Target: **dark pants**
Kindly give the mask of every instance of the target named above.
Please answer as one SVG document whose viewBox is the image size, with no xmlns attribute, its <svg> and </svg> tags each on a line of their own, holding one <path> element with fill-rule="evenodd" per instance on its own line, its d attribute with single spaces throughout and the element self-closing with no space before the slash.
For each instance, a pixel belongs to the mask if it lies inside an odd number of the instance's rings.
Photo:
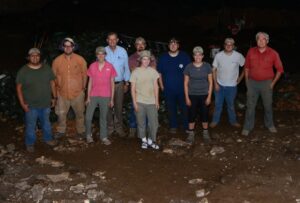
<svg viewBox="0 0 300 203">
<path fill-rule="evenodd" d="M 191 105 L 188 110 L 188 117 L 189 123 L 194 123 L 196 119 L 199 109 L 200 111 L 201 120 L 203 123 L 208 122 L 209 107 L 205 104 L 205 103 L 207 96 L 208 95 L 189 95 L 189 97 L 191 101 Z"/>
<path fill-rule="evenodd" d="M 178 106 L 180 110 L 180 115 L 181 119 L 184 129 L 188 129 L 187 109 L 187 106 L 186 106 L 184 93 L 180 94 L 169 94 L 169 93 L 164 95 L 167 109 L 168 113 L 169 121 L 169 127 L 172 128 L 178 128 L 178 122 L 177 118 Z"/>
</svg>

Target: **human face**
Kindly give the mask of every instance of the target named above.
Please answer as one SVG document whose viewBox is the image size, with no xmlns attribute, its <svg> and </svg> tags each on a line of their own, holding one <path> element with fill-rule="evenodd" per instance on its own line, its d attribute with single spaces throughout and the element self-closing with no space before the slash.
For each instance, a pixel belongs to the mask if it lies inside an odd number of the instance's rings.
<svg viewBox="0 0 300 203">
<path fill-rule="evenodd" d="M 67 41 L 63 44 L 64 52 L 66 55 L 71 55 L 73 52 L 74 46 L 71 42 Z"/>
<path fill-rule="evenodd" d="M 116 35 L 112 34 L 114 35 L 109 35 L 107 38 L 107 42 L 109 46 L 111 49 L 115 49 L 119 40 Z"/>
<path fill-rule="evenodd" d="M 263 49 L 264 47 L 265 49 L 268 43 L 266 38 L 263 34 L 259 34 L 261 35 L 258 35 L 257 40 L 257 44 L 258 48 L 262 48 Z"/>
<path fill-rule="evenodd" d="M 199 53 L 195 53 L 193 56 L 195 62 L 197 63 L 201 63 L 204 56 L 203 54 Z"/>
<path fill-rule="evenodd" d="M 28 56 L 30 57 L 27 59 L 29 59 L 29 63 L 33 65 L 39 65 L 40 63 L 40 54 L 36 53 L 34 53 Z"/>
<path fill-rule="evenodd" d="M 175 53 L 178 52 L 179 48 L 179 44 L 176 42 L 170 42 L 169 45 L 169 49 L 171 53 Z"/>
<path fill-rule="evenodd" d="M 104 53 L 96 53 L 96 56 L 99 62 L 104 62 L 105 60 L 105 58 L 106 54 Z"/>
<path fill-rule="evenodd" d="M 139 41 L 135 43 L 135 47 L 137 51 L 137 52 L 141 52 L 141 51 L 145 50 L 146 46 L 145 43 L 141 42 L 143 41 Z"/>
<path fill-rule="evenodd" d="M 150 63 L 150 58 L 148 57 L 143 57 L 141 60 L 141 67 L 148 67 Z"/>
<path fill-rule="evenodd" d="M 229 52 L 229 53 L 233 51 L 234 45 L 235 44 L 228 42 L 230 43 L 226 43 L 225 42 L 224 47 L 225 52 Z"/>
</svg>

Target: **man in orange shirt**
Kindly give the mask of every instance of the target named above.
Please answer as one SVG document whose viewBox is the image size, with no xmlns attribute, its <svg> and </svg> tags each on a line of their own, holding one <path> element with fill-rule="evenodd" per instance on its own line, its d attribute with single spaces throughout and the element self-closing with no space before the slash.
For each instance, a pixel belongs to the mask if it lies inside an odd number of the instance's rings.
<svg viewBox="0 0 300 203">
<path fill-rule="evenodd" d="M 56 77 L 57 100 L 55 111 L 58 116 L 58 121 L 57 132 L 54 137 L 58 138 L 64 136 L 66 131 L 66 116 L 71 106 L 74 111 L 76 118 L 76 127 L 79 137 L 84 137 L 85 132 L 84 119 L 84 113 L 85 107 L 84 103 L 85 95 L 84 93 L 86 85 L 87 79 L 87 64 L 84 58 L 74 52 L 76 45 L 72 38 L 65 38 L 62 43 L 62 48 L 64 53 L 55 58 L 52 65 L 53 71 Z"/>
</svg>

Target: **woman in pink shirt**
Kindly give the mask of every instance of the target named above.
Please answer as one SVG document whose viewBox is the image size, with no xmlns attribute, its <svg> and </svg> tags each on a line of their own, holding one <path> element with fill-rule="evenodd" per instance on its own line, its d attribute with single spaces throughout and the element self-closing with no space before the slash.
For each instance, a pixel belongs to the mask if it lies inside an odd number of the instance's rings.
<svg viewBox="0 0 300 203">
<path fill-rule="evenodd" d="M 106 52 L 104 47 L 96 47 L 96 56 L 98 60 L 90 65 L 87 74 L 89 77 L 88 89 L 87 94 L 87 98 L 86 102 L 87 106 L 85 119 L 86 125 L 86 138 L 88 143 L 93 142 L 92 131 L 92 121 L 94 112 L 97 106 L 99 106 L 100 120 L 99 119 L 100 131 L 100 138 L 103 144 L 108 145 L 112 144 L 108 138 L 107 125 L 107 116 L 109 108 L 112 108 L 114 104 L 114 79 L 117 75 L 113 65 L 106 61 L 105 60 Z"/>
</svg>

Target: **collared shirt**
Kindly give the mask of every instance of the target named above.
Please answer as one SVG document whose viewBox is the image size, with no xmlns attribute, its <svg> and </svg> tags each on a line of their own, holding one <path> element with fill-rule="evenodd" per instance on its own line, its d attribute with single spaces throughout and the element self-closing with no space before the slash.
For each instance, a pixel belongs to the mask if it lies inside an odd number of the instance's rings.
<svg viewBox="0 0 300 203">
<path fill-rule="evenodd" d="M 133 71 L 135 68 L 140 66 L 139 57 L 141 56 L 137 53 L 139 52 L 136 52 L 130 56 L 129 59 L 129 66 L 131 71 Z M 150 62 L 149 66 L 156 69 L 156 60 L 154 56 L 152 55 L 151 54 Z"/>
<path fill-rule="evenodd" d="M 117 73 L 117 77 L 115 79 L 116 82 L 123 81 L 129 81 L 130 76 L 130 72 L 128 62 L 128 57 L 127 53 L 125 49 L 119 46 L 116 46 L 116 48 L 113 52 L 109 46 L 107 46 L 105 47 L 106 53 L 106 61 L 107 61 L 112 64 L 115 69 Z"/>
<path fill-rule="evenodd" d="M 67 99 L 73 99 L 77 97 L 85 88 L 85 83 L 87 76 L 87 64 L 83 57 L 77 54 L 73 53 L 72 54 L 69 59 L 65 54 L 62 54 L 55 58 L 55 59 L 52 64 L 53 71 L 56 77 L 56 81 L 57 89 L 59 95 Z"/>
<path fill-rule="evenodd" d="M 90 96 L 111 97 L 112 92 L 111 89 L 111 79 L 116 77 L 116 72 L 113 66 L 109 62 L 105 62 L 103 67 L 102 68 L 100 72 L 99 67 L 99 62 L 97 61 L 93 63 L 92 63 L 89 68 L 87 72 L 87 74 L 92 80 L 92 85 L 91 89 Z"/>
<path fill-rule="evenodd" d="M 248 69 L 249 73 L 249 78 L 258 81 L 273 79 L 274 78 L 274 74 L 273 67 L 279 72 L 284 72 L 282 63 L 278 53 L 273 49 L 269 47 L 267 47 L 265 51 L 261 53 L 258 48 L 259 47 L 252 47 L 248 52 L 246 57 L 245 68 Z"/>
</svg>

